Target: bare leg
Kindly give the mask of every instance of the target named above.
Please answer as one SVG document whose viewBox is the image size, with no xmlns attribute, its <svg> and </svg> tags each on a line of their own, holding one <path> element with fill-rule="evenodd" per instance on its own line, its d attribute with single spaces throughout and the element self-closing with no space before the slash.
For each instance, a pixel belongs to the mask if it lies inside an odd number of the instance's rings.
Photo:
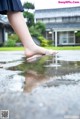
<svg viewBox="0 0 80 119">
<path fill-rule="evenodd" d="M 21 12 L 8 12 L 7 15 L 11 25 L 16 33 L 19 37 L 22 42 L 23 45 L 25 50 L 25 55 L 28 57 L 30 57 L 34 55 L 41 55 L 46 53 L 46 51 L 50 51 L 50 53 L 55 53 L 55 52 L 48 50 L 46 50 L 46 49 L 36 45 L 33 40 L 29 32 L 28 28 L 26 24 L 23 16 Z"/>
</svg>

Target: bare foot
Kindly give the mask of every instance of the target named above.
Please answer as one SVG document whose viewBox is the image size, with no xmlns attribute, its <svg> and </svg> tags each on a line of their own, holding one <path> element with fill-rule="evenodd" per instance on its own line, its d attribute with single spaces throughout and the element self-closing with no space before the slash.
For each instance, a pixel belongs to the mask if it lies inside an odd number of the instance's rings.
<svg viewBox="0 0 80 119">
<path fill-rule="evenodd" d="M 32 49 L 27 49 L 26 47 L 25 52 L 25 54 L 27 58 L 29 58 L 36 55 L 53 55 L 57 54 L 57 51 L 46 49 L 42 47 L 37 46 L 36 48 Z"/>
</svg>

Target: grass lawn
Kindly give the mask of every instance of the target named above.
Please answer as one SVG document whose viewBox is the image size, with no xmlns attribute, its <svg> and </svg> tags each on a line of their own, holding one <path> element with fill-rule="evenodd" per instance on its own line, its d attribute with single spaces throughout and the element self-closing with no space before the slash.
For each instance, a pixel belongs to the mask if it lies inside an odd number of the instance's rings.
<svg viewBox="0 0 80 119">
<path fill-rule="evenodd" d="M 50 46 L 52 47 L 47 47 L 45 48 L 56 50 L 80 50 L 80 46 L 68 46 L 64 47 L 66 46 L 58 47 Z M 21 51 L 25 49 L 22 47 L 0 47 L 0 51 Z"/>
<path fill-rule="evenodd" d="M 0 51 L 21 51 L 25 49 L 22 47 L 0 47 Z"/>
<path fill-rule="evenodd" d="M 57 47 L 54 47 L 50 46 L 52 47 L 47 47 L 48 49 L 59 50 L 80 50 L 80 46 L 65 46 L 59 47 L 61 46 Z"/>
</svg>

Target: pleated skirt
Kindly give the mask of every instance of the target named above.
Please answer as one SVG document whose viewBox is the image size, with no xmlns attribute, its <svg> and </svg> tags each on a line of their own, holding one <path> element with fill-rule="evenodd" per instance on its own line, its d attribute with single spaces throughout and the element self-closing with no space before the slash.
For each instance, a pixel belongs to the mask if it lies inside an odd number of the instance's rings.
<svg viewBox="0 0 80 119">
<path fill-rule="evenodd" d="M 24 10 L 20 0 L 0 0 L 0 14 L 8 14 L 6 13 L 10 11 L 13 12 L 19 12 L 17 11 L 23 12 Z"/>
</svg>

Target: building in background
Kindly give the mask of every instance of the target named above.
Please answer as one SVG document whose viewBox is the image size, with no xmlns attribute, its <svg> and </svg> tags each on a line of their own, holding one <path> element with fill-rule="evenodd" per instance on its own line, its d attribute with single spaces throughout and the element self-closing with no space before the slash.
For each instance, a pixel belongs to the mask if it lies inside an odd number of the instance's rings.
<svg viewBox="0 0 80 119">
<path fill-rule="evenodd" d="M 12 29 L 7 18 L 8 17 L 4 15 L 0 15 L 0 46 L 2 46 L 4 42 L 8 40 L 8 34 L 11 30 L 12 32 Z"/>
<path fill-rule="evenodd" d="M 10 24 L 9 23 L 8 19 L 6 15 L 0 15 L 0 46 L 4 46 L 3 45 L 5 42 L 6 41 L 8 40 L 8 34 L 13 34 L 14 32 L 14 31 Z M 27 19 L 25 17 L 25 21 L 27 24 Z M 16 22 L 17 22 L 17 21 L 16 20 Z"/>
<path fill-rule="evenodd" d="M 63 8 L 49 9 L 45 9 L 35 10 L 35 22 L 39 22 L 38 21 L 45 23 L 46 27 L 46 31 L 45 35 L 46 39 L 53 40 L 54 45 L 57 46 L 62 45 L 60 46 L 65 45 L 80 45 L 80 40 L 79 36 L 78 39 L 75 34 L 79 31 L 80 31 L 80 7 L 69 7 L 67 8 Z"/>
</svg>

